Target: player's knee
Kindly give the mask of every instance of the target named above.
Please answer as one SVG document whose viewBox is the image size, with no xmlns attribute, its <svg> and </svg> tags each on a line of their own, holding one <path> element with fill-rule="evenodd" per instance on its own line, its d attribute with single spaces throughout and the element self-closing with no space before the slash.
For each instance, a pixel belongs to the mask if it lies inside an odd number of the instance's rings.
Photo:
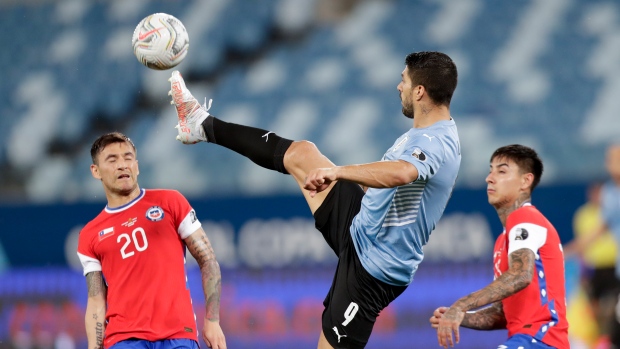
<svg viewBox="0 0 620 349">
<path fill-rule="evenodd" d="M 307 163 L 309 159 L 315 158 L 321 155 L 319 150 L 315 144 L 309 141 L 304 140 L 293 142 L 286 152 L 284 158 L 284 162 L 287 169 L 292 168 L 298 168 Z"/>
</svg>

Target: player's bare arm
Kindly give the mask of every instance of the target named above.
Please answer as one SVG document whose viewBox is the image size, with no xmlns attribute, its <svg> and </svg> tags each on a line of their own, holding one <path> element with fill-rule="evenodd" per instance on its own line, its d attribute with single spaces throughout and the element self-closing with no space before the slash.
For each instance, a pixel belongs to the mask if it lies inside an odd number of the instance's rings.
<svg viewBox="0 0 620 349">
<path fill-rule="evenodd" d="M 528 286 L 531 281 L 535 265 L 535 257 L 534 252 L 527 248 L 523 248 L 510 253 L 509 270 L 501 275 L 494 281 L 484 288 L 460 299 L 454 303 L 451 307 L 452 308 L 464 311 L 476 309 L 494 302 L 500 301 L 518 292 Z"/>
<path fill-rule="evenodd" d="M 379 188 L 390 188 L 410 183 L 416 180 L 418 176 L 418 169 L 412 164 L 402 160 L 395 160 L 393 161 L 382 161 L 364 164 L 355 165 L 339 166 L 327 168 L 319 168 L 309 171 L 304 184 L 304 188 L 312 193 L 320 192 L 328 188 L 331 183 L 337 180 L 345 180 L 357 183 L 364 187 Z"/>
<path fill-rule="evenodd" d="M 105 330 L 105 321 L 106 305 L 107 289 L 101 271 L 94 271 L 96 272 L 91 272 L 86 275 L 88 297 L 85 318 L 85 323 L 89 349 L 102 349 Z"/>
<path fill-rule="evenodd" d="M 221 272 L 212 247 L 203 229 L 200 228 L 184 240 L 190 252 L 197 262 L 201 271 L 203 289 L 205 300 L 206 311 L 205 316 L 205 323 L 203 329 L 203 338 L 210 348 L 219 349 L 226 348 L 225 337 L 219 325 L 219 319 L 221 288 Z"/>
<path fill-rule="evenodd" d="M 460 326 L 478 330 L 488 330 L 505 329 L 507 324 L 502 303 L 500 302 L 495 302 L 489 306 L 475 311 L 466 312 Z M 429 320 L 433 329 L 437 329 L 439 325 L 439 320 L 449 308 L 447 307 L 438 307 Z"/>
<path fill-rule="evenodd" d="M 501 301 L 498 301 L 485 308 L 472 312 L 466 312 L 462 322 L 461 326 L 468 328 L 479 330 L 490 330 L 505 329 L 507 324 Z"/>
<path fill-rule="evenodd" d="M 437 330 L 439 343 L 442 347 L 454 346 L 452 335 L 454 331 L 456 343 L 460 341 L 459 331 L 459 327 L 464 319 L 466 311 L 479 308 L 502 300 L 518 292 L 528 286 L 531 281 L 535 264 L 535 257 L 534 252 L 527 248 L 523 248 L 510 253 L 509 270 L 504 273 L 490 284 L 484 288 L 459 299 L 447 310 L 439 320 Z"/>
<path fill-rule="evenodd" d="M 214 252 L 210 243 L 203 229 L 201 228 L 185 239 L 188 249 L 197 262 L 201 271 L 207 310 L 206 317 L 211 321 L 219 321 L 219 311 L 221 288 L 221 275 L 219 265 L 216 260 Z"/>
</svg>

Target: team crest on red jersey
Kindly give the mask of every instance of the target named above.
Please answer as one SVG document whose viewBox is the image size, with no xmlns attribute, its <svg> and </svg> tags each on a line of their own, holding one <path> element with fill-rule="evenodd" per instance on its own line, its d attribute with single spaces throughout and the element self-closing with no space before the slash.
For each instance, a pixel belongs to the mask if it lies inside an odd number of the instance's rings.
<svg viewBox="0 0 620 349">
<path fill-rule="evenodd" d="M 164 211 L 161 207 L 157 206 L 151 206 L 146 212 L 146 218 L 154 222 L 162 220 L 164 217 Z"/>
</svg>

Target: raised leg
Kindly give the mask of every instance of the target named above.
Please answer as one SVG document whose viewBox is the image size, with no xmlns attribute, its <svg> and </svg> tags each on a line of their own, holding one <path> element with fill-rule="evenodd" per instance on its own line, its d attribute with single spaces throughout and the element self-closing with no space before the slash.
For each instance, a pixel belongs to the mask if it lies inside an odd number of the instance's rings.
<svg viewBox="0 0 620 349">
<path fill-rule="evenodd" d="M 246 157 L 261 167 L 289 174 L 295 179 L 308 203 L 313 214 L 321 205 L 334 184 L 312 197 L 304 187 L 304 182 L 309 171 L 318 168 L 334 167 L 334 164 L 322 154 L 314 144 L 308 141 L 294 141 L 283 138 L 268 130 L 225 122 L 216 118 L 209 114 L 207 106 L 201 106 L 186 87 L 183 79 L 179 72 L 175 71 L 170 79 L 172 102 L 175 106 L 178 118 L 178 123 L 176 127 L 178 131 L 177 139 L 186 144 L 192 144 L 200 142 L 214 143 L 232 150 Z"/>
</svg>

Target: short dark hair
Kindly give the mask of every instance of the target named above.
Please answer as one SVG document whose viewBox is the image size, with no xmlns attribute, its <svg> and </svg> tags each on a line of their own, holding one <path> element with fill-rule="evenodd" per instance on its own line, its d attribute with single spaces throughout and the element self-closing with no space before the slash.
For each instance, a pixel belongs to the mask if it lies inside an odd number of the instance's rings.
<svg viewBox="0 0 620 349">
<path fill-rule="evenodd" d="M 96 139 L 93 144 L 90 151 L 93 164 L 97 165 L 97 157 L 101 152 L 104 148 L 110 144 L 117 143 L 127 143 L 131 145 L 135 153 L 137 154 L 136 148 L 133 142 L 125 135 L 119 132 L 112 132 L 101 136 Z"/>
<path fill-rule="evenodd" d="M 444 105 L 449 107 L 452 96 L 457 86 L 458 76 L 456 65 L 449 56 L 441 52 L 427 51 L 410 53 L 405 59 L 405 63 L 409 70 L 409 75 L 414 85 L 422 85 L 426 90 L 430 98 L 438 105 Z"/>
<path fill-rule="evenodd" d="M 531 173 L 535 176 L 531 186 L 530 192 L 533 191 L 540 181 L 543 171 L 543 164 L 535 150 L 529 147 L 517 144 L 509 145 L 498 148 L 492 155 L 490 161 L 499 158 L 515 161 L 522 173 Z"/>
</svg>

